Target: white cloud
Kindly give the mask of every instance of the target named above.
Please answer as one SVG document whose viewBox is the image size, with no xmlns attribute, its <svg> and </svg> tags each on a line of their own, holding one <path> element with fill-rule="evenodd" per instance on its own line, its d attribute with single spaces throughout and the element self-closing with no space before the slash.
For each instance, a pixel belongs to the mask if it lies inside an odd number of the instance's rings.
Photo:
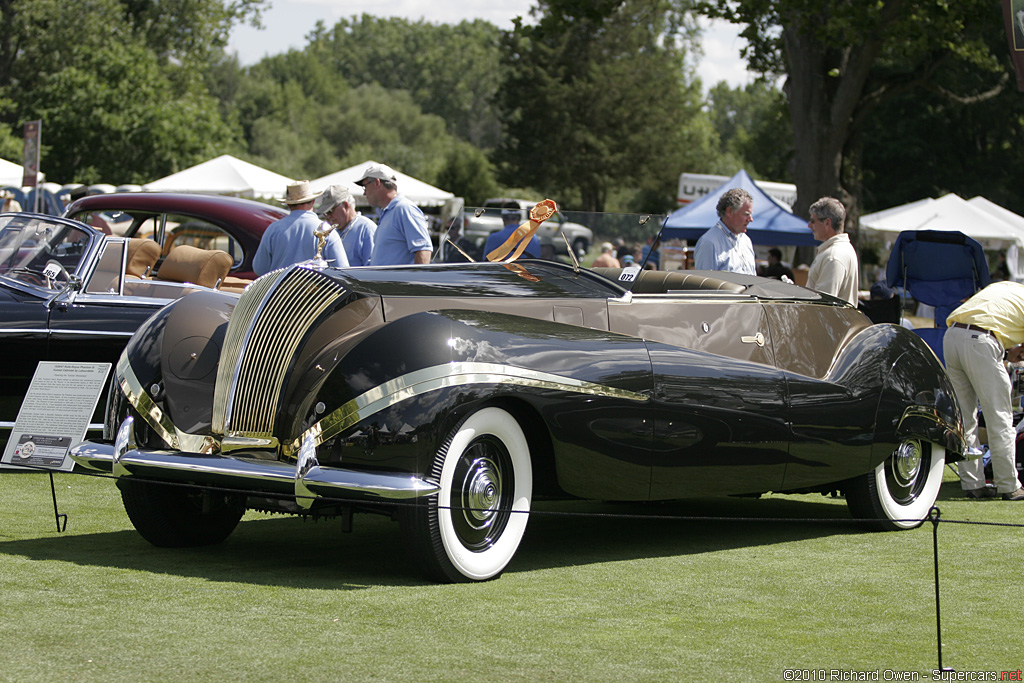
<svg viewBox="0 0 1024 683">
<path fill-rule="evenodd" d="M 711 22 L 704 22 L 703 46 L 704 56 L 697 69 L 705 91 L 724 80 L 732 87 L 746 85 L 754 80 L 755 75 L 747 70 L 745 61 L 740 56 L 740 50 L 746 45 L 746 41 L 739 36 L 740 27 L 720 20 Z"/>
</svg>

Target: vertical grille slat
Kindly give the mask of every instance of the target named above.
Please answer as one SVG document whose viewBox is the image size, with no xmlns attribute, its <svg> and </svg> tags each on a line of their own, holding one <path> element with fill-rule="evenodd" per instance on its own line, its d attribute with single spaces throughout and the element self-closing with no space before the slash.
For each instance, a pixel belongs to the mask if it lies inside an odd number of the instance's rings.
<svg viewBox="0 0 1024 683">
<path fill-rule="evenodd" d="M 271 437 L 274 416 L 288 367 L 300 342 L 316 319 L 346 292 L 342 285 L 317 271 L 295 266 L 258 278 L 242 295 L 229 322 L 221 355 L 215 390 L 212 428 L 215 434 L 263 438 Z"/>
</svg>

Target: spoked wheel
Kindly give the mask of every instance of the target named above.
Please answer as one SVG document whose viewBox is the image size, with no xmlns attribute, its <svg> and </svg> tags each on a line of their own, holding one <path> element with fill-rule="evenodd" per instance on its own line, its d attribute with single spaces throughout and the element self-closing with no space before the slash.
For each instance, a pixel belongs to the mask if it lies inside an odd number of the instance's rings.
<svg viewBox="0 0 1024 683">
<path fill-rule="evenodd" d="M 515 554 L 525 531 L 532 497 L 532 473 L 528 443 L 519 422 L 502 408 L 488 407 L 475 412 L 453 429 L 436 455 L 431 474 L 440 484 L 440 492 L 406 515 L 404 529 L 416 560 L 431 577 L 442 581 L 460 582 L 488 580 L 499 575 Z"/>
<path fill-rule="evenodd" d="M 865 525 L 875 530 L 893 530 L 915 528 L 926 518 L 937 497 L 943 474 L 944 448 L 916 439 L 906 439 L 897 446 L 892 455 L 872 471 L 851 480 L 846 490 L 847 503 L 853 517 L 863 520 Z"/>
<path fill-rule="evenodd" d="M 205 492 L 187 487 L 162 484 L 121 478 L 118 483 L 125 509 L 136 530 L 148 541 L 157 547 L 194 547 L 218 544 L 225 540 L 236 527 L 245 510 L 245 499 L 242 495 Z"/>
</svg>

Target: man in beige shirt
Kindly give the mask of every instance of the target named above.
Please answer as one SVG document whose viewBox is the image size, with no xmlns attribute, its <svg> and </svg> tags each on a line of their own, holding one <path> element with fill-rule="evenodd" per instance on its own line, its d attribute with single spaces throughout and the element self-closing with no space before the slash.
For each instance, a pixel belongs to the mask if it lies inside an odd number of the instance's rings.
<svg viewBox="0 0 1024 683">
<path fill-rule="evenodd" d="M 822 197 L 809 208 L 811 219 L 808 224 L 815 239 L 823 243 L 817 248 L 817 254 L 809 270 L 806 286 L 847 301 L 852 305 L 857 306 L 859 286 L 859 264 L 856 253 L 845 230 L 845 208 L 839 200 L 829 197 Z"/>
<path fill-rule="evenodd" d="M 950 314 L 946 320 L 948 327 L 943 337 L 943 352 L 947 370 L 961 409 L 968 447 L 978 447 L 977 407 L 979 403 L 985 416 L 995 489 L 987 486 L 982 458 L 960 462 L 958 469 L 962 487 L 968 496 L 974 498 L 989 498 L 1001 494 L 1005 500 L 1024 500 L 1024 491 L 1017 476 L 1015 444 L 1016 432 L 1012 422 L 1013 411 L 1010 380 L 1004 364 L 1004 351 L 1008 350 L 1008 360 L 1018 362 L 1024 350 L 1024 285 L 1007 281 L 994 283 L 974 295 Z"/>
</svg>

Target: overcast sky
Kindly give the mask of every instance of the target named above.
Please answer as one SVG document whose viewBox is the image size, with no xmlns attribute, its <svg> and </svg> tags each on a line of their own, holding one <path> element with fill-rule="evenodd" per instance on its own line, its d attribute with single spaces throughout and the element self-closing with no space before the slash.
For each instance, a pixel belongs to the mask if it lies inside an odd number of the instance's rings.
<svg viewBox="0 0 1024 683">
<path fill-rule="evenodd" d="M 501 28 L 510 29 L 515 16 L 528 17 L 530 7 L 535 3 L 531 0 L 434 0 L 428 3 L 421 0 L 396 0 L 386 3 L 368 0 L 272 0 L 272 8 L 264 13 L 262 23 L 266 28 L 257 30 L 245 25 L 233 28 L 229 50 L 237 52 L 242 65 L 253 64 L 265 56 L 281 53 L 291 48 L 302 48 L 306 43 L 305 38 L 318 20 L 322 20 L 330 28 L 341 18 L 369 14 L 380 17 L 389 16 L 440 23 L 454 24 L 466 19 L 484 19 Z M 705 32 L 704 46 L 705 56 L 698 71 L 705 89 L 724 79 L 733 87 L 752 81 L 738 52 L 744 43 L 738 36 L 736 28 L 724 22 L 715 22 Z"/>
</svg>

